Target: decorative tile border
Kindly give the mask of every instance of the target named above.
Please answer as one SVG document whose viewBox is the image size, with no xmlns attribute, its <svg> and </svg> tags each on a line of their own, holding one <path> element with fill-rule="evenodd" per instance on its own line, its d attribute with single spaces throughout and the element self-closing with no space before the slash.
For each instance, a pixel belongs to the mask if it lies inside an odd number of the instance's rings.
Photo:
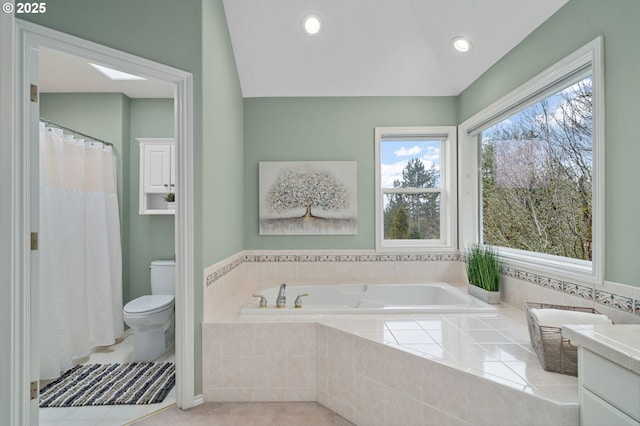
<svg viewBox="0 0 640 426">
<path fill-rule="evenodd" d="M 538 284 L 542 287 L 550 289 L 559 292 L 563 292 L 563 282 L 560 280 L 542 276 L 538 276 Z"/>
<path fill-rule="evenodd" d="M 517 274 L 517 278 L 522 281 L 529 282 L 527 283 L 539 285 L 539 275 L 524 271 L 518 271 Z"/>
<path fill-rule="evenodd" d="M 206 276 L 206 287 L 208 287 L 244 263 L 324 263 L 328 262 L 349 263 L 396 262 L 460 262 L 464 260 L 464 255 L 457 253 L 407 254 L 368 254 L 246 254 L 238 256 L 231 262 L 223 266 Z M 594 288 L 587 286 L 509 267 L 503 267 L 501 272 L 505 276 L 543 287 L 558 292 L 581 298 L 587 301 L 594 301 L 599 304 L 630 314 L 640 315 L 640 299 L 616 294 L 604 290 L 596 289 L 594 294 Z"/>
<path fill-rule="evenodd" d="M 272 262 L 277 263 L 302 262 L 395 262 L 399 261 L 404 262 L 446 261 L 462 261 L 462 256 L 455 253 L 446 253 L 444 254 L 342 254 L 329 255 L 325 254 L 320 255 L 302 254 L 298 255 L 294 254 L 272 255 L 268 254 L 260 255 L 251 254 L 242 256 L 243 262 L 256 263 Z"/>
<path fill-rule="evenodd" d="M 593 301 L 593 288 L 569 282 L 563 282 L 562 286 L 563 288 L 563 293 L 578 297 L 586 300 Z"/>
<path fill-rule="evenodd" d="M 462 256 L 456 253 L 446 253 L 442 254 L 337 254 L 322 254 L 318 255 L 310 254 L 284 254 L 280 255 L 266 254 L 248 254 L 240 256 L 235 260 L 230 263 L 225 265 L 206 276 L 206 287 L 208 287 L 218 280 L 234 270 L 243 263 L 290 263 L 303 262 L 308 263 L 331 262 L 353 263 L 358 262 L 364 263 L 379 262 L 402 262 L 459 261 L 463 260 Z"/>
<path fill-rule="evenodd" d="M 619 295 L 614 294 L 609 292 L 600 290 L 596 290 L 596 302 L 612 308 L 620 310 L 624 312 L 630 313 L 634 313 L 634 300 L 631 298 Z M 636 299 L 636 313 L 637 315 L 638 302 Z"/>
<path fill-rule="evenodd" d="M 501 274 L 508 277 L 518 279 L 518 277 L 519 271 L 513 268 L 503 266 L 501 270 Z"/>
<path fill-rule="evenodd" d="M 241 265 L 244 261 L 243 256 L 225 265 L 219 269 L 215 270 L 213 273 L 209 274 L 206 278 L 206 287 L 208 287 L 221 278 L 227 274 L 231 272 Z"/>
</svg>

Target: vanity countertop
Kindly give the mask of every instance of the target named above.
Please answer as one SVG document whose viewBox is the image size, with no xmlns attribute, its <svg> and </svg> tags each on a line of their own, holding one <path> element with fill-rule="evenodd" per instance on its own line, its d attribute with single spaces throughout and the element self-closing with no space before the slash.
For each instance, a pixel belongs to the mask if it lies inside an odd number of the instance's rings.
<svg viewBox="0 0 640 426">
<path fill-rule="evenodd" d="M 562 327 L 562 335 L 570 340 L 573 345 L 577 346 L 581 346 L 619 365 L 632 371 L 637 374 L 640 374 L 640 324 L 599 324 L 597 325 L 566 325 Z"/>
</svg>

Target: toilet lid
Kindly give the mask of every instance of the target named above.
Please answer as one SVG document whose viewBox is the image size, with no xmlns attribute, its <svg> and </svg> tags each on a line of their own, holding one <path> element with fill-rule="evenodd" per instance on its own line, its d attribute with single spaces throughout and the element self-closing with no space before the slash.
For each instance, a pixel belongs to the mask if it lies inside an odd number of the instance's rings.
<svg viewBox="0 0 640 426">
<path fill-rule="evenodd" d="M 163 309 L 174 303 L 174 295 L 146 295 L 137 298 L 127 303 L 124 308 L 124 312 L 130 314 L 136 314 L 147 313 Z"/>
</svg>

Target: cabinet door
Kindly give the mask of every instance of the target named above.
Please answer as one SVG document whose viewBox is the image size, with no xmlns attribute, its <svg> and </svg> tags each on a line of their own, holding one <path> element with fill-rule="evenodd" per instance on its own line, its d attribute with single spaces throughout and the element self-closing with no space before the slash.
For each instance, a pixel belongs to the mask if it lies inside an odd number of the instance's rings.
<svg viewBox="0 0 640 426">
<path fill-rule="evenodd" d="M 637 426 L 640 424 L 630 417 L 626 415 L 586 389 L 581 387 L 580 415 L 582 426 Z"/>
<path fill-rule="evenodd" d="M 165 193 L 172 192 L 171 186 L 171 149 L 170 145 L 164 144 L 160 145 L 144 145 L 144 191 L 150 193 Z"/>
<path fill-rule="evenodd" d="M 640 376 L 627 369 L 584 348 L 581 348 L 580 353 L 583 365 L 581 382 L 583 387 L 590 390 L 594 394 L 602 398 L 637 420 L 640 420 Z"/>
</svg>

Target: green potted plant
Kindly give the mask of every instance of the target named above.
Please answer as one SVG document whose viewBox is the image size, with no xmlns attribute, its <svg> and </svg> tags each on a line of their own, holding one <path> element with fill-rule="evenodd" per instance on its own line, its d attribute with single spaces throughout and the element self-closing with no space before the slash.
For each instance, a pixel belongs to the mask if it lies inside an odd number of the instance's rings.
<svg viewBox="0 0 640 426">
<path fill-rule="evenodd" d="M 469 294 L 488 303 L 500 304 L 500 296 L 499 287 L 501 276 L 501 262 L 497 250 L 487 246 L 482 246 L 475 244 L 469 249 L 465 259 L 466 270 L 468 279 L 468 290 Z"/>
<path fill-rule="evenodd" d="M 170 209 L 174 209 L 175 207 L 175 194 L 173 193 L 168 193 L 167 195 L 163 197 L 167 203 L 167 208 Z"/>
</svg>

